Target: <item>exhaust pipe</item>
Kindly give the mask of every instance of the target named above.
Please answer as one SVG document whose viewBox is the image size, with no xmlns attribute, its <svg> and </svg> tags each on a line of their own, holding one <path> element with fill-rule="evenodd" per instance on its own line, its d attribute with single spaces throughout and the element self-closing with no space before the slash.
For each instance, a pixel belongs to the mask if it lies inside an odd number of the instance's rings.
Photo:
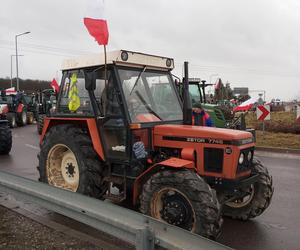
<svg viewBox="0 0 300 250">
<path fill-rule="evenodd" d="M 205 89 L 206 85 L 205 87 L 206 81 L 207 80 L 202 80 L 201 83 L 202 83 L 202 87 L 203 99 L 203 103 L 206 103 L 206 96 Z"/>
<path fill-rule="evenodd" d="M 183 124 L 186 125 L 192 125 L 192 108 L 190 95 L 189 91 L 189 87 L 188 68 L 188 62 L 184 62 L 184 72 L 183 91 Z"/>
</svg>

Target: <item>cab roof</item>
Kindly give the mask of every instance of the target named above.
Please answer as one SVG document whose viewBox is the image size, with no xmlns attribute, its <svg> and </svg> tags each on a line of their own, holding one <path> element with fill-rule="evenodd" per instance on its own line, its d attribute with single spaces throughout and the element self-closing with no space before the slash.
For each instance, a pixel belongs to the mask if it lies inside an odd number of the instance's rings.
<svg viewBox="0 0 300 250">
<path fill-rule="evenodd" d="M 147 66 L 147 68 L 164 70 L 165 71 L 171 71 L 174 67 L 174 59 L 170 58 L 159 56 L 152 55 L 136 52 L 124 50 L 118 50 L 116 51 L 107 52 L 107 64 L 113 64 L 126 66 L 137 67 L 141 67 Z M 104 53 L 95 54 L 86 56 L 81 56 L 81 57 L 64 60 L 62 66 L 62 71 L 67 70 L 100 66 L 105 65 L 105 60 Z"/>
</svg>

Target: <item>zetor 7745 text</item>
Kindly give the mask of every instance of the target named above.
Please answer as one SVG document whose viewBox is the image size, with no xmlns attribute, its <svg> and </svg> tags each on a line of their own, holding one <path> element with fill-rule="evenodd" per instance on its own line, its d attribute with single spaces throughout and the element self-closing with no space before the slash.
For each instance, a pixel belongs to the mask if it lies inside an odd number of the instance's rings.
<svg viewBox="0 0 300 250">
<path fill-rule="evenodd" d="M 103 55 L 88 56 L 65 61 L 62 68 L 63 74 L 56 106 L 45 119 L 40 143 L 39 164 L 40 181 L 61 188 L 102 199 L 109 199 L 115 202 L 128 200 L 143 213 L 158 219 L 212 239 L 219 235 L 223 215 L 238 219 L 245 220 L 258 216 L 269 206 L 273 192 L 272 179 L 267 170 L 258 160 L 254 159 L 254 141 L 251 133 L 243 131 L 195 126 L 191 125 L 190 116 L 191 110 L 187 82 L 185 86 L 185 97 L 182 103 L 171 74 L 174 64 L 174 59 L 122 50 L 108 53 L 106 65 Z"/>
</svg>

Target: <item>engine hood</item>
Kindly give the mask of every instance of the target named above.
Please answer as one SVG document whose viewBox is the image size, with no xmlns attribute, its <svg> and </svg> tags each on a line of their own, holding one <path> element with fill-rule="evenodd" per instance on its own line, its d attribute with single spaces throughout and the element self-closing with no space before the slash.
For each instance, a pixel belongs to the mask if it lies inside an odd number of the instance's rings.
<svg viewBox="0 0 300 250">
<path fill-rule="evenodd" d="M 220 144 L 242 145 L 246 144 L 253 143 L 253 138 L 251 133 L 244 131 L 228 129 L 223 129 L 219 128 L 198 126 L 184 125 L 159 125 L 154 127 L 154 136 L 162 137 L 163 140 L 174 141 L 191 142 Z"/>
</svg>

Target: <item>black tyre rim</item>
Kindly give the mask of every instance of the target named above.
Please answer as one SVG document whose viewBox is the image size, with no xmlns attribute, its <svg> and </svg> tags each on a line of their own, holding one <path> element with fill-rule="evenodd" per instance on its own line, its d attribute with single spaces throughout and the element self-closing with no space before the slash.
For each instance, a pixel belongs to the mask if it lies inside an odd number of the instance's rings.
<svg viewBox="0 0 300 250">
<path fill-rule="evenodd" d="M 250 204 L 250 203 L 253 199 L 255 192 L 255 190 L 254 185 L 250 185 L 250 186 L 242 192 L 245 194 L 231 201 L 224 203 L 228 206 L 232 208 L 241 208 L 246 206 Z"/>
<path fill-rule="evenodd" d="M 163 188 L 154 194 L 152 199 L 151 206 L 151 216 L 158 219 L 162 220 L 168 223 L 182 228 L 191 231 L 195 231 L 195 213 L 190 201 L 185 194 L 178 190 L 174 188 Z"/>
</svg>

